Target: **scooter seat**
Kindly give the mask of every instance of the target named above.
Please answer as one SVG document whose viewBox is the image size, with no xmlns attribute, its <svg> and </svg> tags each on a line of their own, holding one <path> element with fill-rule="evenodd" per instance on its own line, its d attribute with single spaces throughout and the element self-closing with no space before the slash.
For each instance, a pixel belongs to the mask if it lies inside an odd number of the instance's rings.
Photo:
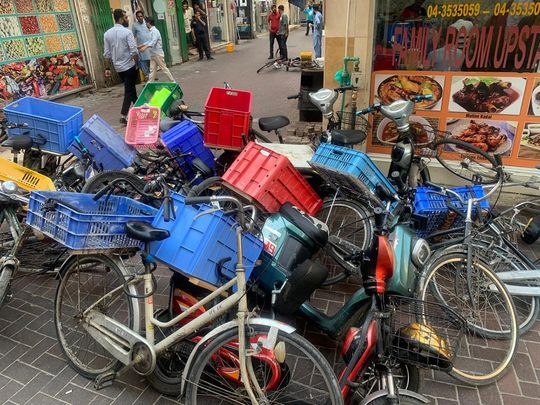
<svg viewBox="0 0 540 405">
<path fill-rule="evenodd" d="M 270 132 L 284 127 L 290 124 L 289 119 L 285 116 L 274 116 L 270 117 L 264 117 L 259 119 L 259 128 L 263 131 Z"/>
<path fill-rule="evenodd" d="M 167 238 L 170 236 L 170 232 L 167 230 L 153 227 L 150 223 L 139 221 L 128 221 L 125 226 L 125 228 L 127 235 L 137 240 L 144 242 L 159 241 Z"/>
<path fill-rule="evenodd" d="M 8 148 L 15 150 L 26 150 L 31 148 L 34 144 L 34 140 L 28 135 L 19 135 L 10 137 L 2 143 L 2 146 Z"/>
<path fill-rule="evenodd" d="M 340 146 L 350 146 L 358 144 L 364 142 L 367 136 L 366 132 L 361 130 L 334 130 L 331 134 L 332 144 Z"/>
<path fill-rule="evenodd" d="M 280 214 L 300 229 L 317 244 L 321 247 L 325 246 L 328 240 L 328 233 L 323 229 L 317 227 L 314 221 L 308 216 L 303 214 L 289 202 L 286 202 L 280 209 Z"/>
<path fill-rule="evenodd" d="M 172 119 L 167 117 L 164 117 L 160 122 L 160 130 L 161 132 L 165 132 L 177 125 L 182 121 Z"/>
<path fill-rule="evenodd" d="M 209 167 L 199 158 L 194 158 L 191 162 L 191 164 L 196 171 L 200 172 L 203 177 L 205 178 L 209 178 L 215 175 L 214 171 Z"/>
</svg>

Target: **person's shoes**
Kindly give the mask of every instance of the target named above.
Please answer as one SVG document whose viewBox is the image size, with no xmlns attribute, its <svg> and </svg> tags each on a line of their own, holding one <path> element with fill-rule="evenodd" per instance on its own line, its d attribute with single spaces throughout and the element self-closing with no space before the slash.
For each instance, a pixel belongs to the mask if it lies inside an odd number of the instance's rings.
<svg viewBox="0 0 540 405">
<path fill-rule="evenodd" d="M 208 60 L 213 60 L 215 59 L 211 56 L 207 57 Z"/>
<path fill-rule="evenodd" d="M 200 61 L 204 59 L 203 57 L 199 57 L 198 60 Z"/>
<path fill-rule="evenodd" d="M 310 33 L 306 33 L 305 36 L 308 36 L 309 34 Z"/>
<path fill-rule="evenodd" d="M 126 118 L 125 117 L 121 117 L 119 121 L 121 125 L 122 125 L 126 126 L 128 122 Z"/>
<path fill-rule="evenodd" d="M 271 54 L 268 58 L 269 60 L 272 59 L 273 59 L 273 57 Z"/>
</svg>

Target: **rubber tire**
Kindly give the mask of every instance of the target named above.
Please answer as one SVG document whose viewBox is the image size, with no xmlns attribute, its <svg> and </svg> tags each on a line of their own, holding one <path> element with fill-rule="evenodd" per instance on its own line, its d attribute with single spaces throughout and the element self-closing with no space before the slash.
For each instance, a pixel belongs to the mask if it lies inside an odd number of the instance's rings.
<svg viewBox="0 0 540 405">
<path fill-rule="evenodd" d="M 416 405 L 420 404 L 425 405 L 425 403 L 416 398 L 409 396 L 406 394 L 398 394 L 399 404 L 400 405 Z M 382 396 L 365 404 L 366 405 L 388 405 L 388 401 L 386 396 Z"/>
<path fill-rule="evenodd" d="M 0 309 L 4 303 L 9 292 L 11 284 L 11 279 L 15 271 L 12 265 L 5 265 L 0 271 Z"/>
<path fill-rule="evenodd" d="M 54 321 L 58 343 L 70 367 L 86 378 L 94 380 L 98 376 L 103 373 L 112 370 L 117 371 L 124 366 L 120 361 L 113 362 L 106 368 L 93 372 L 89 372 L 81 368 L 75 364 L 68 354 L 60 332 L 59 309 L 60 300 L 67 272 L 71 270 L 76 272 L 76 267 L 78 263 L 77 259 L 82 260 L 92 260 L 101 261 L 109 267 L 112 271 L 116 272 L 119 279 L 124 279 L 124 275 L 115 262 L 107 256 L 103 255 L 86 255 L 78 257 L 73 256 L 66 261 L 59 273 L 60 277 L 60 281 L 57 286 L 54 302 Z M 133 308 L 134 305 L 139 305 L 136 299 L 126 297 L 128 303 L 128 320 L 127 325 L 132 329 L 137 326 L 134 321 Z"/>
<path fill-rule="evenodd" d="M 231 340 L 237 338 L 238 334 L 238 329 L 234 328 L 225 331 L 214 337 L 202 350 L 200 349 L 193 361 L 193 364 L 187 375 L 186 384 L 185 405 L 197 404 L 194 388 L 195 384 L 191 383 L 196 377 L 201 375 L 207 362 L 209 357 L 220 347 Z M 334 372 L 322 354 L 309 342 L 295 332 L 288 334 L 280 330 L 278 334 L 286 337 L 295 344 L 304 348 L 320 366 L 322 374 L 330 380 L 326 382 L 335 390 L 331 394 L 332 404 L 342 404 L 343 402 L 337 379 Z M 266 326 L 258 325 L 248 325 L 256 333 L 265 333 L 270 329 Z"/>
<path fill-rule="evenodd" d="M 482 386 L 492 384 L 504 375 L 508 370 L 511 365 L 517 350 L 519 333 L 517 327 L 518 323 L 512 298 L 504 285 L 498 278 L 494 272 L 484 263 L 481 267 L 485 273 L 491 274 L 492 280 L 498 280 L 498 288 L 509 302 L 513 316 L 513 323 L 515 326 L 515 332 L 513 332 L 511 337 L 514 341 L 504 366 L 498 373 L 491 377 L 484 380 L 474 379 L 464 376 L 459 372 L 453 369 L 448 373 L 454 378 L 460 381 L 473 386 Z M 464 252 L 445 252 L 432 258 L 431 262 L 426 265 L 422 273 L 418 278 L 417 295 L 419 299 L 425 300 L 426 292 L 425 280 L 429 278 L 430 274 L 434 272 L 439 268 L 441 263 L 448 261 L 455 257 L 467 260 Z M 479 334 L 487 338 L 497 339 L 501 339 L 501 335 L 495 335 L 485 331 Z M 478 330 L 474 326 L 473 329 Z"/>
<path fill-rule="evenodd" d="M 114 180 L 119 179 L 126 179 L 132 182 L 138 187 L 143 189 L 145 185 L 145 181 L 134 174 L 126 171 L 107 171 L 99 173 L 92 177 L 87 181 L 83 187 L 81 192 L 84 193 L 94 194 L 103 188 L 103 186 L 109 183 Z"/>
<path fill-rule="evenodd" d="M 367 217 L 371 215 L 371 208 L 365 206 L 362 202 L 343 198 L 337 198 L 336 200 L 330 199 L 325 200 L 321 208 L 315 217 L 321 221 L 326 223 L 326 219 L 323 215 L 325 207 L 327 210 L 334 204 L 343 207 L 348 207 L 352 210 L 354 210 L 363 217 Z M 329 246 L 320 251 L 322 255 L 327 255 L 339 265 L 342 267 L 347 274 L 358 274 L 359 268 L 353 265 L 349 262 L 343 259 L 342 255 L 335 251 L 336 250 Z M 374 231 L 373 219 L 368 219 L 369 226 L 366 228 L 367 236 L 362 246 L 358 246 L 358 250 L 365 250 L 371 243 Z M 325 286 L 334 284 L 344 279 L 338 275 L 329 276 L 324 283 Z M 330 229 L 330 236 L 332 233 Z M 361 221 L 364 223 L 367 221 Z"/>
</svg>

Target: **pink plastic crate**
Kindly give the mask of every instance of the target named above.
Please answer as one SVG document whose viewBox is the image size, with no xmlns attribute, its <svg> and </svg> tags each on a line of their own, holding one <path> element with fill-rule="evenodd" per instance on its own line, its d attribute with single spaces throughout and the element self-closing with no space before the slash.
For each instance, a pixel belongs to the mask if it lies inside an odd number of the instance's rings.
<svg viewBox="0 0 540 405">
<path fill-rule="evenodd" d="M 132 107 L 129 112 L 128 117 L 128 122 L 126 130 L 125 139 L 126 143 L 132 145 L 137 148 L 145 148 L 154 147 L 158 141 L 160 130 L 160 109 L 157 107 L 145 106 L 139 107 Z"/>
<path fill-rule="evenodd" d="M 322 201 L 311 187 L 285 156 L 279 154 L 251 141 L 242 151 L 223 176 L 223 180 L 234 190 L 245 197 L 257 203 L 269 212 L 277 212 L 284 203 L 289 202 L 310 215 L 314 215 L 321 207 Z"/>
<path fill-rule="evenodd" d="M 250 127 L 252 92 L 222 88 L 212 88 L 205 103 L 204 132 L 203 140 L 206 146 L 234 150 L 241 150 L 244 144 L 242 135 L 248 136 Z"/>
</svg>

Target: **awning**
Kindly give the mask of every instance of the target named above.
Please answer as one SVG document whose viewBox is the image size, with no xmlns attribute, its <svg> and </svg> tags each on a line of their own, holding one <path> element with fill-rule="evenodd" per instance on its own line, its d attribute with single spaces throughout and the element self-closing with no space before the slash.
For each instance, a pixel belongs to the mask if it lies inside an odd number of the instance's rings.
<svg viewBox="0 0 540 405">
<path fill-rule="evenodd" d="M 303 10 L 304 8 L 305 0 L 289 0 L 289 4 L 290 3 L 298 7 Z"/>
</svg>

